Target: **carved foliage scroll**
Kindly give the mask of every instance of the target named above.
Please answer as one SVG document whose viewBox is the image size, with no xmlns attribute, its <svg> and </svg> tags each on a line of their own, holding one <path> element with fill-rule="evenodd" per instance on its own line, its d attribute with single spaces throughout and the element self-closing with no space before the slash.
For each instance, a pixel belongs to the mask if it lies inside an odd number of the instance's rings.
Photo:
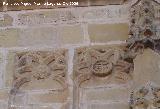
<svg viewBox="0 0 160 109">
<path fill-rule="evenodd" d="M 55 80 L 59 82 L 63 87 L 66 87 L 66 81 L 65 83 L 67 68 L 66 56 L 66 52 L 65 50 L 63 51 L 58 51 L 54 52 L 48 51 L 38 51 L 17 53 L 15 57 L 15 61 L 16 65 L 15 66 L 14 81 L 13 85 L 14 89 L 20 89 L 23 85 L 24 84 L 31 81 L 35 81 L 49 79 Z"/>
<path fill-rule="evenodd" d="M 15 55 L 15 60 L 14 64 L 15 66 L 13 83 L 13 87 L 10 92 L 9 100 L 8 105 L 8 109 L 12 109 L 16 98 L 21 92 L 26 93 L 26 90 L 31 91 L 36 90 L 47 90 L 49 94 L 50 93 L 54 94 L 53 91 L 56 91 L 60 93 L 60 94 L 64 94 L 68 93 L 68 87 L 66 78 L 67 70 L 67 51 L 65 50 L 58 50 L 53 52 L 51 51 L 35 51 L 17 52 Z M 25 88 L 30 86 L 30 85 L 33 86 L 28 89 Z M 46 86 L 45 87 L 45 88 L 42 87 Z M 47 97 L 47 92 L 46 95 Z M 39 87 L 40 85 L 40 89 Z"/>
<path fill-rule="evenodd" d="M 79 109 L 79 95 L 79 88 L 83 88 L 87 86 L 85 85 L 81 85 L 85 82 L 87 82 L 92 81 L 91 85 L 95 86 L 95 84 L 98 85 L 105 86 L 108 84 L 124 84 L 132 80 L 133 64 L 133 58 L 129 56 L 127 50 L 126 52 L 125 47 L 119 46 L 120 47 L 112 46 L 93 46 L 91 47 L 85 47 L 76 49 L 74 59 L 74 86 L 74 109 Z M 104 82 L 98 84 L 98 82 L 99 80 Z"/>
<path fill-rule="evenodd" d="M 159 46 L 159 42 L 160 38 L 157 33 L 157 28 L 155 24 L 155 7 L 154 7 L 157 2 L 156 2 L 153 0 L 138 0 L 138 2 L 131 7 L 130 12 L 130 34 L 129 32 L 130 37 L 127 41 L 130 48 L 134 48 L 134 46 L 141 44 L 142 47 L 143 45 L 143 48 L 148 48 L 148 47 L 154 50 L 157 50 Z"/>
<path fill-rule="evenodd" d="M 117 82 L 124 83 L 131 79 L 131 75 L 130 75 L 133 69 L 133 63 L 126 59 L 128 58 L 124 50 L 117 47 L 98 47 L 98 46 L 96 47 L 80 48 L 76 50 L 75 55 L 75 62 L 74 71 L 74 76 L 76 79 L 76 80 L 83 75 L 88 75 L 91 77 L 95 77 L 104 78 L 108 76 L 111 76 L 114 82 L 115 79 L 119 81 Z M 80 82 L 79 84 L 81 84 Z"/>
<path fill-rule="evenodd" d="M 132 92 L 130 101 L 130 105 L 131 109 L 146 109 L 150 108 L 151 109 L 151 108 L 158 109 L 160 108 L 160 87 L 151 85 L 147 86 L 144 86 L 135 91 Z"/>
</svg>

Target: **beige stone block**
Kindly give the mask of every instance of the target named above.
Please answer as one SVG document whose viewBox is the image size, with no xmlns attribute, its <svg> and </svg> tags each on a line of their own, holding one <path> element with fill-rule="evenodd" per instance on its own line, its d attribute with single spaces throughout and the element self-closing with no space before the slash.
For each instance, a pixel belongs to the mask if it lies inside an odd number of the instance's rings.
<svg viewBox="0 0 160 109">
<path fill-rule="evenodd" d="M 8 53 L 6 61 L 7 61 L 7 64 L 5 70 L 6 68 L 5 79 L 5 87 L 10 87 L 11 89 L 13 81 L 13 76 L 14 72 L 13 72 L 15 69 L 14 70 L 15 66 L 15 62 L 14 64 L 15 58 L 14 59 L 15 55 L 15 52 L 13 51 L 9 51 L 9 53 Z"/>
<path fill-rule="evenodd" d="M 5 89 L 1 89 L 0 92 L 0 100 L 1 102 L 4 101 L 2 102 L 8 101 L 9 97 L 9 90 Z"/>
<path fill-rule="evenodd" d="M 129 109 L 129 105 L 127 104 L 121 103 L 117 103 L 103 104 L 99 103 L 97 104 L 91 104 L 90 107 L 89 105 L 87 109 Z"/>
<path fill-rule="evenodd" d="M 61 91 L 57 92 L 53 92 L 45 93 L 29 94 L 28 97 L 28 103 L 30 104 L 45 103 L 64 103 L 67 99 L 68 95 L 68 91 Z"/>
<path fill-rule="evenodd" d="M 10 99 L 9 99 L 11 103 L 11 105 L 14 105 L 14 106 L 25 106 L 26 105 L 26 93 L 25 93 L 24 92 L 22 93 L 22 92 L 18 92 L 18 93 L 16 93 L 16 95 L 13 96 L 13 95 L 11 95 L 11 93 L 10 93 Z M 11 97 L 12 96 L 12 97 Z"/>
<path fill-rule="evenodd" d="M 23 10 L 27 10 L 36 9 L 45 8 L 45 5 L 43 5 L 45 1 L 46 0 L 33 0 L 35 1 L 29 0 L 25 1 L 13 0 L 8 0 L 7 3 L 8 3 L 7 8 L 8 11 L 14 11 L 12 10 L 16 11 Z M 37 5 L 40 3 L 42 5 Z M 27 2 L 28 4 L 29 5 L 26 4 Z"/>
<path fill-rule="evenodd" d="M 60 27 L 59 36 L 60 34 L 62 44 L 76 44 L 83 43 L 84 37 L 83 29 L 82 29 L 81 25 L 76 25 L 72 26 L 66 26 Z"/>
<path fill-rule="evenodd" d="M 66 23 L 74 23 L 78 20 L 78 16 L 73 13 L 72 11 L 66 10 L 59 10 L 61 9 L 57 10 L 41 11 L 35 12 L 37 11 L 33 12 L 28 12 L 21 14 L 18 15 L 18 19 L 16 19 L 16 20 L 19 26 L 20 25 L 36 25 L 51 24 Z"/>
<path fill-rule="evenodd" d="M 0 108 L 3 109 L 8 109 L 7 104 L 3 102 L 0 102 Z"/>
<path fill-rule="evenodd" d="M 97 42 L 101 43 L 100 42 L 104 43 L 110 41 L 115 41 L 120 40 L 122 41 L 127 39 L 128 37 L 128 35 L 129 27 L 127 23 L 121 23 L 117 24 L 89 24 L 88 27 L 88 32 L 91 42 Z"/>
<path fill-rule="evenodd" d="M 0 16 L 4 16 L 0 19 L 0 27 L 11 26 L 13 22 L 13 18 L 11 16 L 7 14 L 4 14 Z"/>
<path fill-rule="evenodd" d="M 4 85 L 3 70 L 2 71 L 3 67 L 2 65 L 4 61 L 3 59 L 3 55 L 0 51 L 0 87 L 3 87 Z"/>
<path fill-rule="evenodd" d="M 54 109 L 53 106 L 45 105 L 30 105 L 30 107 L 29 105 L 27 109 Z"/>
<path fill-rule="evenodd" d="M 113 4 L 111 5 L 115 4 L 114 5 L 116 4 L 117 6 L 119 3 L 119 5 L 125 2 L 122 0 L 106 0 L 108 1 L 102 0 L 88 0 L 90 1 L 90 5 L 96 6 L 95 5 L 101 6 L 100 5 L 102 6 L 103 5 Z"/>
<path fill-rule="evenodd" d="M 19 29 L 9 28 L 5 29 L 1 29 L 0 32 L 0 46 L 3 47 L 10 47 L 17 46 L 18 45 L 19 35 Z"/>
<path fill-rule="evenodd" d="M 103 101 L 107 101 L 105 102 L 110 101 L 123 101 L 127 102 L 130 95 L 129 90 L 126 88 L 109 88 L 101 87 L 103 88 L 98 88 L 90 89 L 86 90 L 88 89 L 84 89 L 83 94 L 84 94 L 83 97 L 85 97 L 81 99 L 84 99 L 87 103 L 87 101 L 89 102 L 100 101 L 98 102 Z"/>
<path fill-rule="evenodd" d="M 30 12 L 22 14 L 19 14 L 18 17 L 17 21 L 18 25 L 34 25 L 49 24 L 53 24 L 57 23 L 58 17 L 59 17 L 59 13 L 56 11 L 39 11 L 37 12 Z"/>
<path fill-rule="evenodd" d="M 156 84 L 160 84 L 160 78 L 159 80 L 160 74 L 160 58 L 159 54 L 155 52 L 150 49 L 145 49 L 147 50 L 144 50 L 143 54 L 138 55 L 135 59 L 134 62 L 134 71 L 133 75 L 135 86 L 136 87 L 144 85 L 145 87 L 146 83 L 150 82 L 154 82 Z"/>
<path fill-rule="evenodd" d="M 22 29 L 21 32 L 21 37 L 19 42 L 20 44 L 20 46 L 53 46 L 57 44 L 58 44 L 57 41 L 57 33 L 56 28 L 52 27 L 42 27 L 40 28 L 32 28 Z"/>
</svg>

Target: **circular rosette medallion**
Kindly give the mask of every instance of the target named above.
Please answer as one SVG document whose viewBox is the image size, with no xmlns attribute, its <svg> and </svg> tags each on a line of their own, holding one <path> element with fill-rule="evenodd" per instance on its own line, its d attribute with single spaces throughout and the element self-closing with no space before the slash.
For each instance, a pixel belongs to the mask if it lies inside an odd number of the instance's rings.
<svg viewBox="0 0 160 109">
<path fill-rule="evenodd" d="M 97 61 L 93 64 L 91 68 L 94 75 L 98 76 L 99 77 L 103 77 L 107 76 L 111 73 L 112 69 L 112 65 L 113 66 L 111 62 L 108 62 L 104 60 L 99 60 Z"/>
</svg>

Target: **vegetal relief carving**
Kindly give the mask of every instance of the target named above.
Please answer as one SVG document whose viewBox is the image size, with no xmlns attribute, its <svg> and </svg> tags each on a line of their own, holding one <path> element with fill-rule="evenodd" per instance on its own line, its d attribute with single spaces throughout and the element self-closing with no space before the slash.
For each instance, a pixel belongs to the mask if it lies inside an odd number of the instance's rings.
<svg viewBox="0 0 160 109">
<path fill-rule="evenodd" d="M 54 52 L 50 51 L 31 51 L 16 53 L 15 58 L 15 67 L 13 83 L 13 87 L 11 91 L 10 90 L 10 95 L 9 108 L 11 105 L 12 100 L 13 100 L 17 93 L 23 90 L 25 90 L 25 86 L 26 88 L 31 82 L 31 85 L 36 82 L 40 84 L 42 80 L 42 82 L 48 82 L 44 80 L 48 80 L 52 81 L 52 83 L 58 82 L 61 86 L 62 88 L 53 89 L 55 90 L 64 92 L 66 91 L 68 86 L 66 81 L 67 65 L 67 57 L 66 50 L 58 50 Z M 46 88 L 44 89 L 50 91 L 52 90 L 52 86 L 50 86 Z M 53 85 L 54 84 L 46 83 L 47 84 Z M 36 88 L 38 86 L 32 86 Z M 31 90 L 33 89 L 28 89 Z"/>
<path fill-rule="evenodd" d="M 15 67 L 16 69 L 14 76 L 14 82 L 13 86 L 18 89 L 26 82 L 30 82 L 30 81 L 46 79 L 52 78 L 54 80 L 59 81 L 62 85 L 66 87 L 65 82 L 65 77 L 67 70 L 66 54 L 65 51 L 59 52 L 61 51 L 55 52 L 57 53 L 41 51 L 36 51 L 38 52 L 28 52 L 18 53 L 16 54 L 15 63 L 17 63 Z"/>
<path fill-rule="evenodd" d="M 116 84 L 124 84 L 132 80 L 133 64 L 133 58 L 126 55 L 128 53 L 123 49 L 125 48 L 115 47 L 97 46 L 93 47 L 79 48 L 75 51 L 74 64 L 74 80 L 75 84 L 74 91 L 75 97 L 74 104 L 74 108 L 77 109 L 79 108 L 79 88 L 81 88 L 86 87 L 81 84 L 91 81 L 94 83 L 91 85 L 96 84 L 97 86 L 98 81 L 96 80 L 104 81 L 99 85 Z"/>
<path fill-rule="evenodd" d="M 138 46 L 141 45 L 139 48 L 139 49 L 150 48 L 156 51 L 157 50 L 159 50 L 159 40 L 160 38 L 157 33 L 157 28 L 155 24 L 154 23 L 156 22 L 154 22 L 156 18 L 155 17 L 155 9 L 154 7 L 157 2 L 153 0 L 138 0 L 130 9 L 130 31 L 129 36 L 130 36 L 128 40 L 127 41 L 128 45 L 130 48 L 131 49 L 138 45 Z"/>
<path fill-rule="evenodd" d="M 148 85 L 150 86 L 144 86 L 140 88 L 139 89 L 132 92 L 130 100 L 130 108 L 133 109 L 159 109 L 160 107 L 160 87 L 158 86 Z"/>
</svg>

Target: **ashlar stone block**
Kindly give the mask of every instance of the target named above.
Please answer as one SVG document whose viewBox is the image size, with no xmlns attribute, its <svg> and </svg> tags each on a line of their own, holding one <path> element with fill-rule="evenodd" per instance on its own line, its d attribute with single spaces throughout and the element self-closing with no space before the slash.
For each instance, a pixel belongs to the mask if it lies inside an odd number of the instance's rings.
<svg viewBox="0 0 160 109">
<path fill-rule="evenodd" d="M 0 14 L 0 27 L 11 26 L 13 22 L 13 19 L 10 15 L 6 14 Z"/>
<path fill-rule="evenodd" d="M 94 42 L 100 43 L 104 43 L 110 41 L 120 41 L 118 40 L 122 41 L 126 40 L 128 37 L 129 31 L 129 27 L 127 23 L 119 23 L 115 24 L 89 24 L 88 27 L 88 32 L 91 42 L 96 43 Z"/>
<path fill-rule="evenodd" d="M 107 109 L 129 109 L 129 105 L 126 103 L 127 104 L 121 103 L 116 103 L 104 104 L 97 103 L 93 104 L 90 104 L 89 107 L 88 105 L 86 109 L 106 109 L 107 106 Z"/>
<path fill-rule="evenodd" d="M 56 46 L 54 45 L 58 44 L 57 30 L 56 27 L 39 27 L 37 28 L 29 28 L 21 29 L 20 34 L 21 36 L 19 41 L 19 45 L 22 46 Z"/>
<path fill-rule="evenodd" d="M 50 103 L 65 103 L 63 102 L 67 101 L 68 93 L 67 91 L 63 92 L 64 91 L 59 92 L 61 91 L 57 92 L 59 91 L 55 92 L 54 91 L 52 92 L 40 93 L 28 94 L 28 103 L 31 104 L 36 104 L 41 103 L 39 104 Z"/>
<path fill-rule="evenodd" d="M 154 51 L 150 49 L 145 49 L 143 53 L 142 54 L 137 56 L 134 61 L 134 71 L 133 75 L 134 81 L 134 86 L 137 87 L 142 86 L 149 82 L 153 82 L 157 84 L 160 84 L 160 78 L 159 80 L 160 72 L 160 58 L 159 54 Z"/>
<path fill-rule="evenodd" d="M 61 39 L 61 43 L 64 44 L 78 44 L 83 43 L 84 37 L 84 33 L 82 28 L 81 25 L 76 25 L 72 26 L 66 26 L 60 27 L 59 36 L 60 34 Z"/>
<path fill-rule="evenodd" d="M 72 11 L 68 10 L 63 10 L 65 9 L 60 10 L 60 9 L 58 10 L 54 9 L 56 10 L 43 11 L 33 12 L 21 13 L 18 15 L 18 19 L 16 19 L 18 25 L 42 25 L 51 24 L 66 23 L 76 23 L 78 19 L 78 16 L 73 13 Z"/>
<path fill-rule="evenodd" d="M 8 28 L 6 29 L 1 29 L 0 32 L 0 46 L 3 47 L 10 47 L 17 46 L 18 45 L 19 37 L 20 36 L 19 33 L 19 29 L 13 28 Z"/>
</svg>

